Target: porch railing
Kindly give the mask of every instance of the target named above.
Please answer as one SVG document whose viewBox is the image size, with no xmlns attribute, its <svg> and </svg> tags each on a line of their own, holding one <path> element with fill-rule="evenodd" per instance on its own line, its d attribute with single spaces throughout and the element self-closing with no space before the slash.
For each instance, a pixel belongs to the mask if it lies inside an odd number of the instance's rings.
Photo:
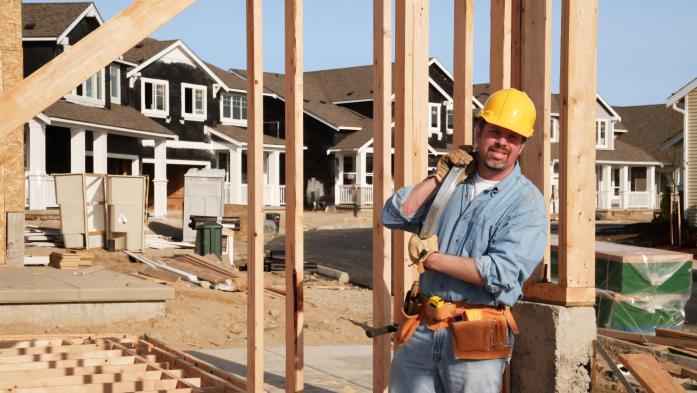
<svg viewBox="0 0 697 393">
<path fill-rule="evenodd" d="M 628 204 L 629 204 L 628 208 L 651 208 L 651 195 L 648 191 L 646 192 L 629 192 L 629 199 Z"/>
<path fill-rule="evenodd" d="M 59 206 L 56 201 L 55 188 L 55 180 L 53 176 L 47 175 L 35 176 L 25 175 L 25 207 L 31 209 L 54 208 Z M 32 200 L 36 202 L 34 203 L 40 206 L 32 206 Z M 34 195 L 32 193 L 36 193 L 39 195 Z M 35 184 L 31 184 L 33 180 Z"/>
<path fill-rule="evenodd" d="M 373 205 L 373 185 L 358 186 L 352 185 L 337 185 L 337 191 L 338 199 L 337 203 L 341 205 L 344 204 L 354 204 L 359 197 L 359 204 L 364 205 Z"/>
</svg>

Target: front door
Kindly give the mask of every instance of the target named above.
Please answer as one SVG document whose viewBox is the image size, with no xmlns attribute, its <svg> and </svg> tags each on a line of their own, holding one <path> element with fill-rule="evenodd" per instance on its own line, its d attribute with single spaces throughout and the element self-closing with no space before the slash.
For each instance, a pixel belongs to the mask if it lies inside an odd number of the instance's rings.
<svg viewBox="0 0 697 393">
<path fill-rule="evenodd" d="M 614 168 L 614 166 L 611 170 L 611 208 L 620 208 L 621 197 L 620 186 L 621 185 L 620 178 L 621 174 L 620 172 L 620 168 Z"/>
</svg>

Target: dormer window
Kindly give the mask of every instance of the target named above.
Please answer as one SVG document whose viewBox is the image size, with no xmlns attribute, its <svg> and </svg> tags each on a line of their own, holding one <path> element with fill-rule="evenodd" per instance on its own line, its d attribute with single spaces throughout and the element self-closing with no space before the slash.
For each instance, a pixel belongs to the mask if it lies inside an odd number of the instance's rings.
<svg viewBox="0 0 697 393">
<path fill-rule="evenodd" d="M 76 87 L 66 98 L 70 101 L 82 104 L 102 106 L 105 104 L 104 97 L 104 70 L 102 69 L 93 75 L 81 84 Z"/>
<path fill-rule="evenodd" d="M 169 115 L 168 97 L 169 91 L 169 85 L 168 81 L 145 78 L 142 78 L 141 83 L 141 112 L 147 116 L 165 118 Z"/>
<path fill-rule="evenodd" d="M 182 117 L 186 120 L 205 121 L 207 117 L 207 86 L 183 83 L 181 85 L 182 108 L 181 113 Z"/>
<path fill-rule="evenodd" d="M 608 148 L 608 120 L 596 120 L 596 147 L 601 148 Z"/>
<path fill-rule="evenodd" d="M 111 64 L 109 68 L 110 84 L 110 95 L 112 104 L 121 104 L 121 78 L 120 80 L 121 72 L 119 64 Z"/>
<path fill-rule="evenodd" d="M 221 122 L 227 124 L 235 124 L 246 125 L 247 121 L 247 95 L 240 93 L 234 93 L 230 94 L 223 94 L 221 98 Z"/>
</svg>

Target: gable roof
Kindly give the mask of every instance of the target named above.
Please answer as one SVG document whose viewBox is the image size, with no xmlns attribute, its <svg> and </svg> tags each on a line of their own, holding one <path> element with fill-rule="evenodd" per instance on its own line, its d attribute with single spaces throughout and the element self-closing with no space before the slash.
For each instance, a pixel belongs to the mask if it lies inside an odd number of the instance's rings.
<svg viewBox="0 0 697 393">
<path fill-rule="evenodd" d="M 89 2 L 78 2 L 74 3 L 22 3 L 23 38 L 46 38 L 57 39 L 61 38 L 69 33 L 73 26 L 85 16 L 92 13 L 101 25 L 103 22 L 93 3 Z"/>
<path fill-rule="evenodd" d="M 175 134 L 155 121 L 145 116 L 130 106 L 122 105 L 112 105 L 110 109 L 83 105 L 67 102 L 63 100 L 58 100 L 42 112 L 44 115 L 48 116 L 51 122 L 58 121 L 78 122 L 79 124 L 102 126 L 130 133 L 159 136 L 171 139 L 178 139 Z"/>
<path fill-rule="evenodd" d="M 618 135 L 615 141 L 615 150 L 618 154 L 623 155 L 623 149 L 629 150 L 629 147 L 622 147 L 625 145 L 640 149 L 644 155 L 643 161 L 648 161 L 646 157 L 651 157 L 654 161 L 668 162 L 670 158 L 667 153 L 661 149 L 663 143 L 672 136 L 681 131 L 683 127 L 683 118 L 681 114 L 661 104 L 619 107 L 614 107 L 621 116 L 629 132 Z M 601 150 L 597 150 L 600 157 Z M 620 145 L 618 150 L 618 141 Z"/>
<path fill-rule="evenodd" d="M 145 38 L 140 42 L 123 54 L 123 57 L 126 61 L 140 65 L 141 64 L 175 43 L 178 40 L 158 40 L 150 38 Z"/>
</svg>

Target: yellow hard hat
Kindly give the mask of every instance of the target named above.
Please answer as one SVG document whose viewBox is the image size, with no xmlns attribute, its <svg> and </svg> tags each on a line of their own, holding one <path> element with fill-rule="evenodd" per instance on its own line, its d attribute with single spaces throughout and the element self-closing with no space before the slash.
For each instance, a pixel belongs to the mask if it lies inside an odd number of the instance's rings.
<svg viewBox="0 0 697 393">
<path fill-rule="evenodd" d="M 536 112 L 534 104 L 527 94 L 514 88 L 510 88 L 497 91 L 488 98 L 484 106 L 479 112 L 479 116 L 487 122 L 507 129 L 523 136 L 526 138 L 532 136 L 536 116 Z"/>
</svg>

